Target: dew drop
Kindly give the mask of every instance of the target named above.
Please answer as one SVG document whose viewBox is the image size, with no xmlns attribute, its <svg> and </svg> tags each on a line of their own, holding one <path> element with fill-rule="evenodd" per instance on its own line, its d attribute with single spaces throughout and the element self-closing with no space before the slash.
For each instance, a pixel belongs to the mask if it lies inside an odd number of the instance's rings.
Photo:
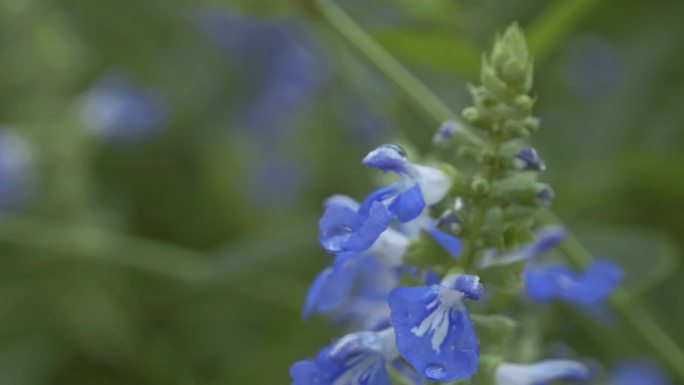
<svg viewBox="0 0 684 385">
<path fill-rule="evenodd" d="M 335 225 L 323 231 L 322 238 L 322 246 L 327 250 L 331 252 L 338 252 L 342 250 L 344 244 L 351 236 L 354 230 L 348 226 L 344 225 Z"/>
<path fill-rule="evenodd" d="M 445 379 L 447 373 L 445 367 L 437 363 L 433 363 L 426 366 L 424 370 L 424 375 L 430 379 L 440 381 Z"/>
</svg>

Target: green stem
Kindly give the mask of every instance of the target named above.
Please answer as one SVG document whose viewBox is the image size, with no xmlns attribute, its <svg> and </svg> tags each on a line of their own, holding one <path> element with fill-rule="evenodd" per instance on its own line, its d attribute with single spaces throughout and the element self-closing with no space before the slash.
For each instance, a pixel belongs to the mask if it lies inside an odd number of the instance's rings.
<svg viewBox="0 0 684 385">
<path fill-rule="evenodd" d="M 414 103 L 439 124 L 446 120 L 459 120 L 459 114 L 451 109 L 410 72 L 396 59 L 386 51 L 337 5 L 333 0 L 314 0 L 317 10 L 328 24 L 345 39 L 397 86 L 403 90 Z M 465 128 L 463 123 L 455 128 L 466 138 L 474 142 L 480 142 L 479 137 Z"/>
<path fill-rule="evenodd" d="M 314 0 L 315 5 L 325 21 L 361 53 L 425 112 L 433 118 L 438 124 L 447 119 L 455 119 L 458 115 L 447 106 L 423 84 L 376 42 L 338 6 L 331 0 Z M 684 380 L 684 353 L 650 315 L 637 304 L 629 299 L 629 295 L 620 288 L 610 300 L 610 304 L 616 313 L 632 331 L 639 335 L 671 370 L 680 378 Z M 593 258 L 573 235 L 569 234 L 561 249 L 573 265 L 582 266 L 590 262 Z M 561 224 L 558 219 L 551 211 L 543 214 L 542 222 L 548 224 L 554 223 Z M 463 137 L 480 139 L 463 125 L 458 125 Z"/>
</svg>

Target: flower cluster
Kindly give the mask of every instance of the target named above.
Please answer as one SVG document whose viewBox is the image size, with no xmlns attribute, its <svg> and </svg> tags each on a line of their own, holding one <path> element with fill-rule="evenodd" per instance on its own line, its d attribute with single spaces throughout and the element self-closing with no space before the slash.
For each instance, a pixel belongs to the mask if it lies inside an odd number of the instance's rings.
<svg viewBox="0 0 684 385">
<path fill-rule="evenodd" d="M 428 381 L 506 385 L 537 385 L 557 381 L 586 381 L 592 373 L 578 360 L 548 358 L 540 349 L 531 357 L 524 357 L 508 346 L 515 334 L 524 338 L 531 330 L 521 330 L 513 317 L 531 302 L 543 304 L 556 300 L 583 307 L 600 307 L 622 280 L 622 269 L 606 259 L 600 259 L 578 272 L 554 260 L 551 255 L 566 237 L 562 228 L 539 228 L 534 212 L 545 209 L 553 198 L 552 189 L 538 181 L 538 175 L 546 167 L 535 150 L 522 142 L 540 123 L 531 114 L 532 65 L 521 30 L 514 24 L 497 41 L 492 53 L 483 62 L 482 85 L 471 87 L 475 105 L 464 110 L 464 118 L 482 134 L 468 137 L 456 121 L 445 122 L 433 138 L 438 149 L 467 163 L 459 170 L 444 164 L 427 166 L 411 162 L 403 148 L 388 143 L 373 150 L 363 160 L 363 165 L 398 175 L 398 182 L 376 189 L 360 202 L 346 196 L 333 196 L 326 201 L 319 225 L 321 247 L 334 256 L 333 263 L 316 277 L 305 300 L 304 318 L 316 313 L 328 315 L 334 321 L 356 330 L 321 350 L 315 358 L 298 362 L 289 371 L 295 385 L 356 385 L 423 384 Z"/>
</svg>

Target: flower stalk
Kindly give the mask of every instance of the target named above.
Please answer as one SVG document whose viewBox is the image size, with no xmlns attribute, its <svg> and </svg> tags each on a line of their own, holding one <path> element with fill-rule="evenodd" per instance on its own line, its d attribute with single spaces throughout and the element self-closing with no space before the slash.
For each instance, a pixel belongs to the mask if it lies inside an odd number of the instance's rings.
<svg viewBox="0 0 684 385">
<path fill-rule="evenodd" d="M 447 120 L 455 120 L 453 135 L 461 137 L 466 142 L 480 145 L 484 142 L 464 124 L 451 109 L 387 52 L 332 0 L 313 0 L 312 4 L 322 19 L 375 66 L 427 115 L 439 124 Z M 684 352 L 644 309 L 619 288 L 608 302 L 628 329 L 625 336 L 638 335 L 651 349 L 680 379 L 684 379 Z M 505 147 L 504 140 L 519 136 L 524 136 L 535 129 L 537 122 L 530 119 L 522 120 L 496 132 L 485 130 L 485 135 L 489 140 L 489 147 L 482 152 L 480 162 L 486 164 L 480 170 L 480 179 L 473 180 L 470 186 L 475 193 L 482 193 L 498 181 L 501 163 L 499 158 L 491 159 L 487 155 L 492 153 L 497 154 Z M 464 241 L 462 259 L 466 271 L 471 270 L 478 250 L 486 241 L 482 234 L 488 214 L 488 198 L 483 193 L 476 200 L 461 236 Z M 520 63 L 509 64 L 501 58 L 511 54 L 505 48 L 523 44 L 525 40 L 511 42 L 494 50 L 489 64 L 502 70 L 524 90 L 532 85 L 525 82 L 527 75 Z M 593 258 L 571 234 L 560 247 L 569 262 L 576 266 L 584 266 L 592 262 Z M 476 113 L 481 106 L 476 101 L 475 109 L 466 109 L 464 114 L 467 121 L 477 128 L 494 128 L 496 124 L 483 124 L 482 116 Z M 491 91 L 502 92 L 497 96 L 510 99 L 515 96 L 499 88 L 500 84 L 487 79 L 490 68 L 483 68 L 483 85 Z M 556 224 L 560 221 L 548 210 L 542 209 L 537 211 L 537 218 L 544 224 Z M 534 100 L 519 93 L 514 101 L 524 110 L 532 106 Z M 549 196 L 550 191 L 538 191 L 541 197 Z M 469 150 L 465 148 L 461 151 L 466 154 Z M 518 236 L 525 237 L 525 230 Z M 474 91 L 477 100 L 478 91 Z"/>
</svg>

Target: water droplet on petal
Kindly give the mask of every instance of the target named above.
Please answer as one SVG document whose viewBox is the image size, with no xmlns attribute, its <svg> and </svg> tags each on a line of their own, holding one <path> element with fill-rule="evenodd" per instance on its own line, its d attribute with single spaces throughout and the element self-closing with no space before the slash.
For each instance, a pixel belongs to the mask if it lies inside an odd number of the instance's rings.
<svg viewBox="0 0 684 385">
<path fill-rule="evenodd" d="M 440 381 L 446 378 L 447 373 L 445 367 L 437 363 L 433 363 L 425 367 L 424 371 L 424 375 L 430 379 Z"/>
<path fill-rule="evenodd" d="M 349 240 L 354 230 L 350 227 L 345 225 L 335 225 L 331 227 L 324 230 L 322 236 L 322 245 L 327 251 L 334 252 L 340 252 L 345 242 Z"/>
</svg>

